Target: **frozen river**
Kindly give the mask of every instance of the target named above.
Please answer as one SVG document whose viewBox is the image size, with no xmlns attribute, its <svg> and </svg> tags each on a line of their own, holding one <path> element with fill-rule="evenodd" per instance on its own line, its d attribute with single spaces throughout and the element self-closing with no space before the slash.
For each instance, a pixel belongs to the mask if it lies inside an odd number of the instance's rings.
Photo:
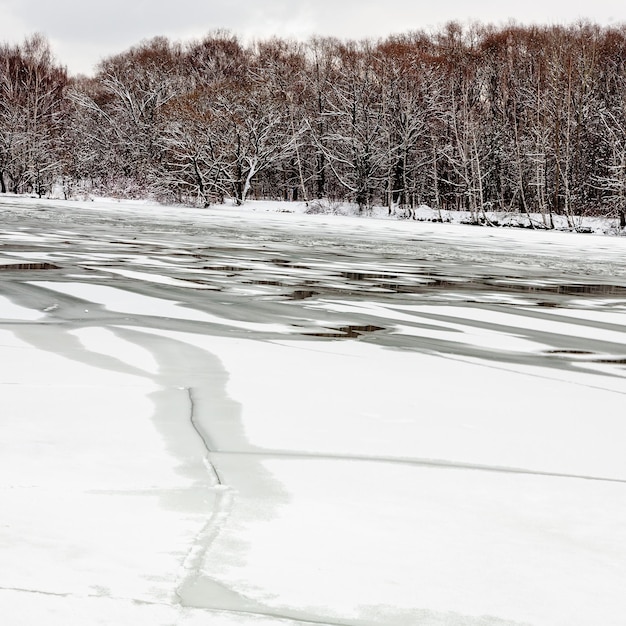
<svg viewBox="0 0 626 626">
<path fill-rule="evenodd" d="M 626 577 L 626 238 L 227 209 L 197 211 L 126 203 L 69 203 L 3 198 L 0 207 L 0 612 L 6 625 L 193 625 L 457 626 L 622 626 Z"/>
</svg>

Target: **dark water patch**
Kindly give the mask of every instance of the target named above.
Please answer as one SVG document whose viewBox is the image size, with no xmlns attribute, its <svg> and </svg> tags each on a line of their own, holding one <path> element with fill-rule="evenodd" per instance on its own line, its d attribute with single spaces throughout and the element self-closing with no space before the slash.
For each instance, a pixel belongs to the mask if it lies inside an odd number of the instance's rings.
<svg viewBox="0 0 626 626">
<path fill-rule="evenodd" d="M 626 365 L 626 358 L 615 357 L 597 358 L 588 358 L 593 357 L 596 353 L 584 350 L 568 349 L 556 350 L 547 350 L 543 352 L 546 354 L 564 356 L 579 356 L 588 357 L 578 361 L 578 363 L 584 362 L 585 363 L 601 364 L 616 365 Z"/>
<path fill-rule="evenodd" d="M 413 294 L 422 293 L 429 290 L 430 282 L 428 285 L 422 284 L 412 284 L 389 283 L 383 282 L 385 283 L 377 283 L 372 285 L 372 288 L 387 291 L 398 294 Z"/>
<path fill-rule="evenodd" d="M 622 365 L 626 365 L 626 358 L 611 359 L 609 358 L 607 359 L 595 359 L 591 362 L 595 363 L 604 364 Z"/>
<path fill-rule="evenodd" d="M 250 271 L 251 268 L 246 268 L 238 266 L 223 265 L 221 266 L 204 266 L 200 269 L 211 271 L 220 272 L 235 273 L 247 271 Z"/>
<path fill-rule="evenodd" d="M 310 336 L 329 338 L 356 338 L 363 334 L 368 333 L 385 330 L 385 328 L 383 327 L 372 325 L 350 325 L 348 326 L 344 326 L 334 329 L 330 329 L 330 332 L 308 333 L 304 333 L 305 335 Z"/>
<path fill-rule="evenodd" d="M 587 295 L 596 296 L 619 295 L 626 295 L 626 287 L 620 285 L 602 284 L 572 284 L 568 285 L 558 285 L 556 288 L 556 293 L 563 295 Z"/>
<path fill-rule="evenodd" d="M 303 300 L 311 298 L 319 294 L 319 292 L 312 290 L 307 290 L 299 289 L 292 292 L 292 293 L 288 298 L 292 300 Z"/>
<path fill-rule="evenodd" d="M 61 269 L 60 267 L 50 263 L 44 262 L 39 262 L 35 263 L 28 263 L 6 264 L 0 264 L 0 271 L 26 271 L 33 270 L 31 271 Z"/>
<path fill-rule="evenodd" d="M 345 278 L 352 281 L 361 281 L 384 280 L 390 280 L 399 278 L 394 274 L 378 273 L 356 272 L 341 272 L 340 275 Z"/>
<path fill-rule="evenodd" d="M 579 296 L 602 297 L 613 296 L 622 297 L 626 296 L 626 285 L 592 283 L 542 284 L 526 283 L 512 277 L 495 278 L 490 276 L 486 277 L 451 278 L 445 277 L 437 277 L 427 273 L 417 273 L 396 281 L 391 281 L 389 276 L 379 276 L 379 282 L 373 283 L 371 287 L 388 291 L 398 294 L 420 294 L 432 291 L 466 290 L 523 294 L 542 296 Z M 556 307 L 560 304 L 546 300 L 541 300 L 538 305 L 544 307 Z M 370 274 L 363 274 L 359 280 L 371 279 L 376 275 Z M 344 273 L 345 278 L 349 273 Z"/>
<path fill-rule="evenodd" d="M 260 280 L 249 280 L 243 281 L 243 284 L 250 285 L 269 286 L 283 287 L 287 285 L 284 282 L 276 280 L 264 280 L 258 279 Z"/>
<path fill-rule="evenodd" d="M 270 258 L 268 263 L 281 267 L 285 267 L 290 269 L 294 269 L 311 270 L 310 266 L 305 265 L 301 264 L 297 264 L 292 261 L 288 259 L 280 258 Z"/>
<path fill-rule="evenodd" d="M 548 350 L 544 352 L 547 354 L 553 354 L 576 355 L 592 355 L 595 353 L 591 352 L 582 350 L 568 349 L 559 350 L 558 348 L 553 350 Z"/>
<path fill-rule="evenodd" d="M 596 297 L 599 296 L 621 296 L 626 295 L 626 286 L 613 284 L 585 283 L 555 284 L 527 284 L 516 282 L 509 282 L 501 279 L 494 283 L 488 283 L 493 289 L 494 287 L 505 291 L 513 291 L 521 293 L 544 294 L 552 294 L 562 296 L 579 296 L 579 295 Z M 543 306 L 550 306 L 550 303 L 544 303 Z"/>
</svg>

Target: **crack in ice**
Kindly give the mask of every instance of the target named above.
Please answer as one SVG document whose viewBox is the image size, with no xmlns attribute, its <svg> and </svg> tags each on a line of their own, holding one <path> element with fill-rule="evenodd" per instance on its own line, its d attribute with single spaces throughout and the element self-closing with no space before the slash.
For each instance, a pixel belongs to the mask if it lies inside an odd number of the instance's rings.
<svg viewBox="0 0 626 626">
<path fill-rule="evenodd" d="M 72 593 L 52 592 L 34 589 L 15 587 L 0 587 L 0 591 L 29 594 L 41 595 L 59 598 L 74 599 L 109 600 L 120 602 L 128 602 L 139 605 L 146 606 L 156 606 L 173 607 L 169 603 L 145 600 L 133 598 L 95 594 L 84 594 Z"/>
<path fill-rule="evenodd" d="M 299 617 L 297 613 L 291 615 L 264 609 L 260 607 L 253 610 L 242 607 L 241 609 L 220 607 L 218 599 L 217 606 L 203 606 L 195 604 L 186 597 L 201 578 L 214 584 L 220 584 L 202 575 L 202 565 L 211 546 L 219 534 L 232 506 L 232 493 L 222 480 L 210 456 L 220 453 L 211 442 L 209 436 L 198 421 L 193 389 L 185 386 L 189 404 L 189 421 L 200 439 L 206 452 L 203 461 L 207 470 L 214 480 L 216 493 L 214 509 L 207 521 L 195 537 L 183 563 L 186 574 L 174 591 L 180 608 L 192 609 L 215 613 L 268 617 L 292 624 L 309 624 L 315 626 L 351 626 L 354 622 L 318 620 L 308 617 Z M 242 600 L 245 604 L 249 600 L 242 596 Z"/>
<path fill-rule="evenodd" d="M 193 428 L 200 438 L 206 451 L 206 455 L 204 458 L 205 465 L 214 478 L 218 486 L 223 486 L 223 484 L 216 467 L 210 460 L 210 455 L 214 452 L 213 447 L 210 442 L 208 435 L 205 433 L 197 422 L 196 415 L 196 411 L 192 388 L 188 387 L 186 389 L 190 406 L 190 421 Z"/>
<path fill-rule="evenodd" d="M 207 607 L 186 605 L 179 601 L 179 608 L 215 614 L 225 614 L 234 616 L 269 617 L 290 624 L 309 624 L 319 626 L 351 626 L 354 622 L 344 621 L 331 621 L 291 616 L 277 612 L 259 610 L 233 609 L 214 607 Z M 142 606 L 158 606 L 173 609 L 177 608 L 176 604 L 116 596 L 52 592 L 34 589 L 15 587 L 0 587 L 0 591 L 27 594 L 40 595 L 57 598 L 72 599 L 104 600 L 118 602 L 127 602 Z"/>
<path fill-rule="evenodd" d="M 458 462 L 439 459 L 409 458 L 403 457 L 388 457 L 361 455 L 348 455 L 328 453 L 296 452 L 273 450 L 249 451 L 233 451 L 221 450 L 214 453 L 226 455 L 262 457 L 295 460 L 343 461 L 356 462 L 366 462 L 401 465 L 406 465 L 457 470 L 465 470 L 557 478 L 573 479 L 626 484 L 626 479 L 559 472 L 554 472 L 513 467 Z"/>
<path fill-rule="evenodd" d="M 215 467 L 210 458 L 212 452 L 207 435 L 203 431 L 196 420 L 195 403 L 191 387 L 186 387 L 189 404 L 189 420 L 193 428 L 200 438 L 206 451 L 203 461 L 214 482 L 214 488 L 216 493 L 213 513 L 209 515 L 208 519 L 195 537 L 189 550 L 183 562 L 183 567 L 185 571 L 185 576 L 175 589 L 175 594 L 181 607 L 188 607 L 184 597 L 187 589 L 191 588 L 201 576 L 202 565 L 205 557 L 211 545 L 217 537 L 221 529 L 222 524 L 229 515 L 232 504 L 232 495 L 228 487 L 224 485 Z"/>
</svg>

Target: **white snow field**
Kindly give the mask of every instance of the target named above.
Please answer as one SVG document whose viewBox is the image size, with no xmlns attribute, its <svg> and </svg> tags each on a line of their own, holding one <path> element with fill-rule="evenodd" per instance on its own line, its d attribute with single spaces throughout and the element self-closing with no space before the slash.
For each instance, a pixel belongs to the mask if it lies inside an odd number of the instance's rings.
<svg viewBox="0 0 626 626">
<path fill-rule="evenodd" d="M 290 213 L 281 204 L 200 210 L 118 202 L 67 202 L 4 197 L 0 201 L 0 617 L 3 626 L 208 626 L 522 626 L 624 626 L 626 601 L 626 238 Z"/>
</svg>

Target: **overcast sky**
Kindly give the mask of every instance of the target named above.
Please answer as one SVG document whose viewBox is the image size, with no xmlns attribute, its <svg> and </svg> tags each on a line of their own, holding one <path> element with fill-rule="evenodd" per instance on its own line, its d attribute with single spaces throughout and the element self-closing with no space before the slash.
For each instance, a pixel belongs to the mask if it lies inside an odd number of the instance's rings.
<svg viewBox="0 0 626 626">
<path fill-rule="evenodd" d="M 514 19 L 522 23 L 568 23 L 583 17 L 603 24 L 626 23 L 626 0 L 522 0 L 515 4 L 504 0 L 170 0 L 0 0 L 0 41 L 14 43 L 37 31 L 48 37 L 58 60 L 73 73 L 92 73 L 94 65 L 103 57 L 122 51 L 146 38 L 161 35 L 177 40 L 199 37 L 215 29 L 228 29 L 245 39 L 275 35 L 302 38 L 315 34 L 349 38 L 378 37 L 409 30 L 435 28 L 450 20 L 491 22 L 498 24 Z"/>
</svg>

